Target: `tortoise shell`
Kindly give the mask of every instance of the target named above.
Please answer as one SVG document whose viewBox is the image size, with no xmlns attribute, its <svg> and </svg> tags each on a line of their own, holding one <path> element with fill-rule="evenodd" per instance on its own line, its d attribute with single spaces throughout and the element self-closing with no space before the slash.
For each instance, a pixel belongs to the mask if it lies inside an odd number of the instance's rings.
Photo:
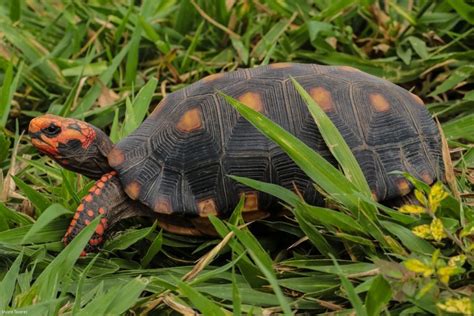
<svg viewBox="0 0 474 316">
<path fill-rule="evenodd" d="M 440 177 L 441 169 L 440 136 L 435 124 L 420 98 L 394 84 L 352 68 L 301 64 L 284 63 L 211 75 L 187 87 L 166 96 L 152 113 L 135 132 L 118 143 L 109 156 L 109 163 L 118 173 L 125 190 L 132 199 L 138 200 L 160 214 L 179 214 L 187 216 L 229 215 L 245 192 L 244 211 L 268 210 L 277 200 L 266 194 L 254 191 L 226 176 L 236 175 L 276 184 L 292 189 L 296 186 L 308 203 L 319 203 L 321 197 L 307 177 L 281 149 L 257 130 L 217 93 L 221 91 L 264 114 L 307 144 L 331 162 L 336 163 L 325 144 L 304 102 L 288 78 L 292 76 L 310 93 L 334 123 L 355 155 L 377 200 L 383 201 L 403 196 L 410 192 L 412 186 L 402 175 L 391 173 L 395 171 L 405 171 L 430 184 Z"/>
</svg>

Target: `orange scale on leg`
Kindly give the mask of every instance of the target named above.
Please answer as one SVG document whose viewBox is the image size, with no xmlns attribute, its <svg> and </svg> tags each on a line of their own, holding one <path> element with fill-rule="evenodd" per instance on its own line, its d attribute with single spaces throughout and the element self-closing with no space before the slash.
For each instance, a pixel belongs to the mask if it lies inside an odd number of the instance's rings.
<svg viewBox="0 0 474 316">
<path fill-rule="evenodd" d="M 95 195 L 100 195 L 101 191 L 101 189 L 100 188 L 96 188 L 94 192 Z"/>
<path fill-rule="evenodd" d="M 76 212 L 73 217 L 74 221 L 75 220 L 79 219 L 80 213 L 81 212 Z"/>
<path fill-rule="evenodd" d="M 90 224 L 90 220 L 87 219 L 83 222 L 87 225 L 89 225 Z"/>
<path fill-rule="evenodd" d="M 89 217 L 93 217 L 94 215 L 94 214 L 93 210 L 89 209 L 87 212 L 87 213 Z"/>
<path fill-rule="evenodd" d="M 104 182 L 98 182 L 97 185 L 97 187 L 101 189 L 105 186 Z"/>
<path fill-rule="evenodd" d="M 78 212 L 80 212 L 84 210 L 84 205 L 82 204 L 80 204 L 77 209 Z"/>
<path fill-rule="evenodd" d="M 98 211 L 100 215 L 101 214 L 105 214 L 105 209 L 101 207 L 100 207 Z"/>
<path fill-rule="evenodd" d="M 86 202 L 92 202 L 93 198 L 94 197 L 90 194 L 86 196 L 85 199 Z"/>
<path fill-rule="evenodd" d="M 101 224 L 99 224 L 96 229 L 96 233 L 99 235 L 103 235 L 104 231 L 104 226 Z"/>
</svg>

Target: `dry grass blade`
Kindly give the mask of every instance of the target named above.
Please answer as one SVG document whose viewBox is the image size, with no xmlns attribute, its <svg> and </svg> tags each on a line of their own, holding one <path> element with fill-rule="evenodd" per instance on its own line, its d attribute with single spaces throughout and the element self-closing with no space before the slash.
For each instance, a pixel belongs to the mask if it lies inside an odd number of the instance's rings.
<svg viewBox="0 0 474 316">
<path fill-rule="evenodd" d="M 456 179 L 453 165 L 447 140 L 445 136 L 441 125 L 438 119 L 436 118 L 438 129 L 441 137 L 442 147 L 442 156 L 444 165 L 445 173 L 444 173 L 446 181 L 452 192 L 455 198 L 459 201 L 461 199 Z"/>
<path fill-rule="evenodd" d="M 184 305 L 177 301 L 175 296 L 171 294 L 166 294 L 168 295 L 164 295 L 162 299 L 163 303 L 184 316 L 195 316 L 199 315 L 198 313 L 191 308 L 185 305 Z"/>
<path fill-rule="evenodd" d="M 214 248 L 205 255 L 199 259 L 197 263 L 193 268 L 193 269 L 183 276 L 182 280 L 185 281 L 189 281 L 195 278 L 216 256 L 227 244 L 232 237 L 234 236 L 234 232 L 229 232 Z"/>
<path fill-rule="evenodd" d="M 204 19 L 210 23 L 223 31 L 231 37 L 236 39 L 240 39 L 240 35 L 239 35 L 223 25 L 218 22 L 208 15 L 195 1 L 196 0 L 189 0 L 198 12 Z"/>
</svg>

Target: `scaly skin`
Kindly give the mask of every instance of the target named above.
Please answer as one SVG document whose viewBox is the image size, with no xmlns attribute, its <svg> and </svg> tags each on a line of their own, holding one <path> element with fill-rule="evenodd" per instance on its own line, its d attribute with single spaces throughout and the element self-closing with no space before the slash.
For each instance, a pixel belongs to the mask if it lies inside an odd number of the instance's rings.
<svg viewBox="0 0 474 316">
<path fill-rule="evenodd" d="M 89 252 L 97 251 L 99 247 L 103 242 L 107 233 L 113 225 L 122 219 L 134 216 L 146 216 L 157 217 L 154 213 L 143 205 L 130 199 L 124 191 L 115 171 L 108 165 L 107 156 L 113 146 L 112 142 L 103 132 L 91 125 L 78 120 L 50 115 L 45 115 L 34 119 L 30 122 L 29 131 L 34 146 L 41 152 L 49 156 L 67 169 L 78 172 L 93 179 L 98 179 L 87 195 L 81 201 L 63 239 L 66 245 L 86 226 L 99 215 L 103 216 L 95 232 L 82 254 Z"/>
</svg>

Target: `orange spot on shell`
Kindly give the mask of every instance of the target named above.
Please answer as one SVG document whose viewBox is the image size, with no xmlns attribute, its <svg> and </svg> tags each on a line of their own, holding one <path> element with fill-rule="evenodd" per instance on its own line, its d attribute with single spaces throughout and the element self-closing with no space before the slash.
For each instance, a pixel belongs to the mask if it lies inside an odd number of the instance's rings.
<svg viewBox="0 0 474 316">
<path fill-rule="evenodd" d="M 200 129 L 202 126 L 201 110 L 198 108 L 194 108 L 185 112 L 181 117 L 179 121 L 176 126 L 178 130 L 182 131 L 183 132 L 191 132 Z"/>
<path fill-rule="evenodd" d="M 288 68 L 292 67 L 292 64 L 291 63 L 283 62 L 281 63 L 275 63 L 270 65 L 270 68 L 273 69 L 281 69 Z"/>
<path fill-rule="evenodd" d="M 171 203 L 168 197 L 163 197 L 163 196 L 158 198 L 156 204 L 155 202 L 154 210 L 155 212 L 163 214 L 170 214 L 174 213 L 172 211 Z"/>
<path fill-rule="evenodd" d="M 242 210 L 243 212 L 258 211 L 258 196 L 257 192 L 253 191 L 249 192 L 241 193 L 246 195 L 245 196 L 244 205 Z"/>
<path fill-rule="evenodd" d="M 141 186 L 137 181 L 133 181 L 125 187 L 125 190 L 128 195 L 131 199 L 135 200 L 139 197 Z"/>
<path fill-rule="evenodd" d="M 401 195 L 405 195 L 409 193 L 410 193 L 411 190 L 409 182 L 405 179 L 401 179 L 397 180 L 397 186 Z"/>
<path fill-rule="evenodd" d="M 210 215 L 217 215 L 218 213 L 216 203 L 214 199 L 210 198 L 211 199 L 206 199 L 199 202 L 198 203 L 198 210 L 199 216 L 204 217 L 206 217 Z"/>
<path fill-rule="evenodd" d="M 350 72 L 360 72 L 360 70 L 356 68 L 349 66 L 340 66 L 339 69 Z"/>
<path fill-rule="evenodd" d="M 328 112 L 334 110 L 334 106 L 331 94 L 328 90 L 322 87 L 315 87 L 310 90 L 310 95 L 323 110 L 324 112 Z"/>
<path fill-rule="evenodd" d="M 410 92 L 410 94 L 417 104 L 424 106 L 424 103 L 422 99 L 418 96 L 417 95 Z"/>
<path fill-rule="evenodd" d="M 433 177 L 432 177 L 430 172 L 427 170 L 425 170 L 421 172 L 421 179 L 427 184 L 432 184 L 434 181 Z"/>
<path fill-rule="evenodd" d="M 384 96 L 378 93 L 372 93 L 374 94 L 370 94 L 369 98 L 372 105 L 377 112 L 384 112 L 389 110 L 390 106 L 389 102 L 386 100 Z"/>
<path fill-rule="evenodd" d="M 115 167 L 120 165 L 124 162 L 125 158 L 123 152 L 117 148 L 114 148 L 108 155 L 108 160 L 109 164 L 111 167 Z M 110 177 L 107 177 L 111 174 L 106 175 L 108 176 L 103 176 L 101 179 L 102 182 L 106 182 Z"/>
<path fill-rule="evenodd" d="M 239 101 L 244 104 L 256 111 L 259 112 L 263 112 L 264 110 L 264 106 L 260 93 L 252 92 L 248 92 L 241 95 L 238 99 Z"/>
<path fill-rule="evenodd" d="M 216 74 L 212 74 L 203 78 L 203 82 L 211 82 L 223 77 L 224 75 L 224 73 L 214 73 Z"/>
</svg>

